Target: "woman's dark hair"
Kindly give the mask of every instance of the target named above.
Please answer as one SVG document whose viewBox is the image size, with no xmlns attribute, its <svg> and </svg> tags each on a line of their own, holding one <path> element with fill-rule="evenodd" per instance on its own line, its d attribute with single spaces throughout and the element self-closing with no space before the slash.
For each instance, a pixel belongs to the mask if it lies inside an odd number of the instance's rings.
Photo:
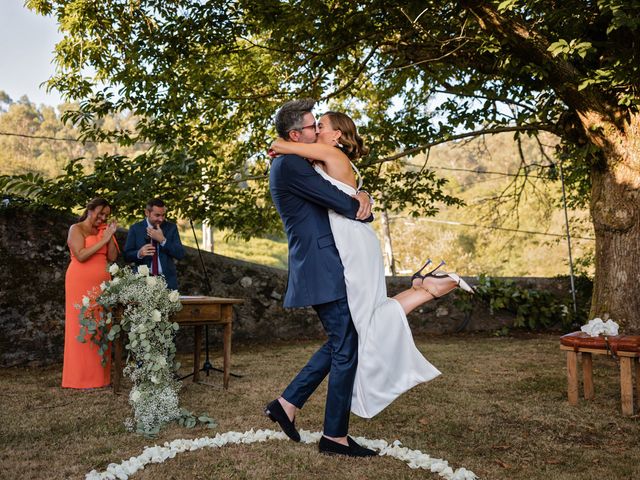
<svg viewBox="0 0 640 480">
<path fill-rule="evenodd" d="M 328 116 L 330 120 L 332 128 L 341 132 L 340 143 L 343 147 L 342 149 L 351 160 L 356 160 L 368 154 L 369 148 L 365 146 L 363 140 L 358 133 L 356 125 L 351 118 L 344 113 L 329 111 L 322 116 Z"/>
<path fill-rule="evenodd" d="M 112 206 L 106 198 L 98 197 L 91 200 L 86 206 L 84 213 L 79 217 L 78 221 L 80 222 L 84 221 L 87 217 L 89 211 L 92 211 L 99 207 L 103 208 L 108 207 L 113 210 Z"/>
</svg>

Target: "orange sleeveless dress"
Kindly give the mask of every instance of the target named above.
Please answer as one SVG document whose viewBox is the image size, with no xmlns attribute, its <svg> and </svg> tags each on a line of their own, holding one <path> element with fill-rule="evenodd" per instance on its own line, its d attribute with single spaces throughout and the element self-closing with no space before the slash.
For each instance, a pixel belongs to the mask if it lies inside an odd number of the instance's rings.
<svg viewBox="0 0 640 480">
<path fill-rule="evenodd" d="M 88 336 L 86 343 L 80 343 L 77 339 L 80 328 L 79 314 L 80 310 L 74 305 L 81 305 L 83 297 L 95 288 L 99 292 L 99 284 L 112 278 L 107 270 L 107 244 L 101 248 L 83 263 L 78 261 L 71 252 L 71 261 L 66 272 L 65 284 L 66 302 L 65 329 L 65 339 L 62 382 L 62 388 L 96 388 L 110 385 L 111 358 L 105 366 L 101 364 L 102 359 L 98 352 L 98 347 L 89 340 Z M 85 248 L 95 245 L 102 237 L 103 230 L 96 235 L 85 236 Z"/>
</svg>

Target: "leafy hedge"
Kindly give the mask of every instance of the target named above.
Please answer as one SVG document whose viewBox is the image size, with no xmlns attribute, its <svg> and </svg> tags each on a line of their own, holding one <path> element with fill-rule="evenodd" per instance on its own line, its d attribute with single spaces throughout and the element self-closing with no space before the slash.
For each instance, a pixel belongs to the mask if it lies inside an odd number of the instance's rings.
<svg viewBox="0 0 640 480">
<path fill-rule="evenodd" d="M 476 296 L 458 295 L 457 305 L 466 312 L 471 312 L 476 305 L 481 304 L 487 305 L 492 315 L 501 310 L 509 312 L 516 316 L 512 327 L 536 330 L 558 327 L 564 330 L 574 329 L 586 322 L 589 312 L 592 287 L 592 281 L 585 277 L 576 277 L 576 297 L 577 311 L 574 313 L 572 298 L 570 290 L 560 297 L 548 291 L 518 285 L 514 280 L 496 278 L 481 274 L 476 285 Z"/>
</svg>

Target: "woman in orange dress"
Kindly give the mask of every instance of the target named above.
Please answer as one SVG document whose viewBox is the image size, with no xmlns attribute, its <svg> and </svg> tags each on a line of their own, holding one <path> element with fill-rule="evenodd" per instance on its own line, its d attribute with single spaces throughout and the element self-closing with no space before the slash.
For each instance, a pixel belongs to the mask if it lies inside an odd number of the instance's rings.
<svg viewBox="0 0 640 480">
<path fill-rule="evenodd" d="M 118 254 L 118 247 L 114 235 L 118 225 L 114 222 L 107 225 L 107 220 L 111 212 L 111 206 L 105 198 L 95 198 L 89 202 L 84 213 L 75 224 L 70 227 L 67 241 L 71 254 L 71 261 L 66 273 L 65 285 L 66 297 L 65 340 L 62 387 L 81 389 L 107 386 L 110 382 L 110 358 L 106 366 L 101 365 L 102 359 L 98 352 L 98 347 L 87 338 L 85 344 L 77 340 L 80 331 L 79 309 L 75 305 L 81 305 L 83 297 L 94 291 L 99 291 L 100 284 L 111 279 L 107 266 L 107 261 L 114 261 Z"/>
</svg>

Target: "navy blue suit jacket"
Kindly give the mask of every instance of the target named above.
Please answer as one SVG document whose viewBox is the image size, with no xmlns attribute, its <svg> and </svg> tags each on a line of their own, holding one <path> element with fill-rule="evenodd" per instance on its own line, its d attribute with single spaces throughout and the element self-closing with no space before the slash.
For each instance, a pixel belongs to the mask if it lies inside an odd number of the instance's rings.
<svg viewBox="0 0 640 480">
<path fill-rule="evenodd" d="M 331 230 L 327 209 L 331 209 L 348 218 L 355 219 L 360 202 L 343 192 L 320 176 L 307 161 L 296 155 L 282 155 L 272 161 L 270 172 L 270 191 L 275 206 L 283 221 L 288 240 L 289 255 L 288 260 L 289 275 L 287 289 L 284 300 L 284 307 L 300 307 L 322 304 L 346 297 L 346 290 L 342 265 Z"/>
<path fill-rule="evenodd" d="M 177 274 L 174 259 L 179 260 L 185 256 L 185 251 L 179 237 L 178 231 L 176 225 L 165 220 L 160 227 L 166 239 L 165 246 L 159 246 L 159 260 L 162 270 L 162 274 L 165 278 L 168 288 L 178 290 Z M 146 231 L 147 227 L 147 220 L 145 219 L 132 225 L 128 233 L 124 251 L 124 257 L 127 262 L 135 262 L 136 265 L 147 265 L 151 270 L 152 256 L 146 256 L 141 259 L 137 258 L 137 253 L 142 246 L 150 242 L 149 238 Z"/>
</svg>

